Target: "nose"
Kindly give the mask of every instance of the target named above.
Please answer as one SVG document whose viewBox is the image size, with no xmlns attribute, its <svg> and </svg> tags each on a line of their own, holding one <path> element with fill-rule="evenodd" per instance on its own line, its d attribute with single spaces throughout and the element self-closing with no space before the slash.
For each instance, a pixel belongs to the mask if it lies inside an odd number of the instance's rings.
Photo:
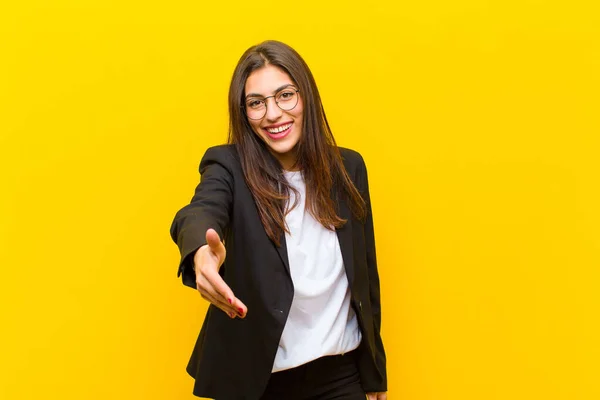
<svg viewBox="0 0 600 400">
<path fill-rule="evenodd" d="M 269 97 L 271 98 L 266 99 L 266 105 L 267 109 L 266 114 L 265 116 L 267 120 L 271 121 L 275 121 L 279 119 L 282 115 L 282 111 L 276 103 L 275 99 L 273 97 Z"/>
</svg>

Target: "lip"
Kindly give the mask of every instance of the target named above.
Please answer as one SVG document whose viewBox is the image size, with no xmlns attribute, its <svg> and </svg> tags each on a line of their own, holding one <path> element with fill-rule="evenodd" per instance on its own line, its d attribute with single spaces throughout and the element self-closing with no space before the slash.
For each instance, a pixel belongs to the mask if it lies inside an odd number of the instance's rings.
<svg viewBox="0 0 600 400">
<path fill-rule="evenodd" d="M 271 129 L 275 128 L 292 123 L 294 122 L 292 121 L 288 121 L 286 122 L 285 122 L 273 125 L 265 126 L 261 128 L 265 129 Z"/>
<path fill-rule="evenodd" d="M 264 132 L 268 135 L 268 137 L 274 140 L 278 140 L 282 139 L 288 135 L 291 131 L 293 127 L 293 122 L 286 122 L 286 123 L 274 125 L 269 126 L 268 128 L 275 128 L 284 125 L 291 124 L 289 128 L 281 132 L 275 134 L 268 131 L 266 127 L 262 129 L 265 131 Z"/>
</svg>

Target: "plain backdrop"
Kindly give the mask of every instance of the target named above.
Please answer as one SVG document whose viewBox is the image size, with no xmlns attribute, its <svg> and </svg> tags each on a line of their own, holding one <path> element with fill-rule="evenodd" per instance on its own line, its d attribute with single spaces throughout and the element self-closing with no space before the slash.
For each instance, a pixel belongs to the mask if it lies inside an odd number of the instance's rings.
<svg viewBox="0 0 600 400">
<path fill-rule="evenodd" d="M 600 398 L 600 210 L 600 100 L 600 13 L 597 1 L 504 0 L 344 1 L 79 1 L 75 0 L 5 2 L 0 8 L 0 399 L 109 399 L 190 399 L 193 381 L 184 371 L 208 304 L 176 278 L 178 251 L 167 233 L 176 211 L 189 202 L 199 178 L 197 166 L 207 147 L 225 142 L 227 133 L 227 90 L 234 66 L 245 49 L 265 39 L 280 39 L 297 49 L 313 69 L 337 143 L 360 151 L 368 164 L 383 294 L 383 334 L 388 354 L 389 400 L 590 400 Z"/>
</svg>

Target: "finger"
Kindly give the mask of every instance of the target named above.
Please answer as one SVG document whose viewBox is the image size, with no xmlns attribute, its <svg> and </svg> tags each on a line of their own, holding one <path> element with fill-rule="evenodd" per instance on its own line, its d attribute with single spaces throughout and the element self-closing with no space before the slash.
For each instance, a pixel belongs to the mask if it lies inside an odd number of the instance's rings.
<svg viewBox="0 0 600 400">
<path fill-rule="evenodd" d="M 218 256 L 221 262 L 225 259 L 225 248 L 218 234 L 214 229 L 211 228 L 206 231 L 206 239 L 207 243 L 212 251 Z"/>
<path fill-rule="evenodd" d="M 214 297 L 209 293 L 204 291 L 199 290 L 201 297 L 209 302 L 218 308 L 225 313 L 231 318 L 235 318 L 238 314 L 232 310 L 230 305 L 226 304 Z"/>
<path fill-rule="evenodd" d="M 243 317 L 245 317 L 248 311 L 248 309 L 246 305 L 239 299 L 234 297 L 232 305 L 233 305 L 237 313 L 241 315 Z"/>
<path fill-rule="evenodd" d="M 230 305 L 236 314 L 242 318 L 246 316 L 247 312 L 247 307 L 240 299 L 236 298 L 233 292 L 218 273 L 212 271 L 208 271 L 204 276 L 211 287 L 208 289 L 215 298 L 219 298 L 219 300 Z"/>
<path fill-rule="evenodd" d="M 208 270 L 204 272 L 204 276 L 215 292 L 214 296 L 219 296 L 222 301 L 229 303 L 233 308 L 234 306 L 236 312 L 244 316 L 247 311 L 247 308 L 240 300 L 236 298 L 233 292 L 220 275 L 216 271 L 212 270 Z"/>
<path fill-rule="evenodd" d="M 380 392 L 378 395 L 378 400 L 387 400 L 387 392 Z"/>
<path fill-rule="evenodd" d="M 196 283 L 198 291 L 203 295 L 207 295 L 211 299 L 210 301 L 216 305 L 218 305 L 222 308 L 228 313 L 232 312 L 237 315 L 240 314 L 233 304 L 233 298 L 231 303 L 220 295 L 206 278 L 206 277 L 201 275 L 197 277 Z"/>
<path fill-rule="evenodd" d="M 377 393 L 367 393 L 366 396 L 367 394 L 367 399 L 370 400 L 378 400 L 376 399 Z"/>
</svg>

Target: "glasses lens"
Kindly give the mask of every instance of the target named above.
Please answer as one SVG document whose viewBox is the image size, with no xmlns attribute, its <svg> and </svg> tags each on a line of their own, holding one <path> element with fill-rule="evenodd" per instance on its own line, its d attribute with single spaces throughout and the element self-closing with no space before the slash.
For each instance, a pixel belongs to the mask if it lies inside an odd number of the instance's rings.
<svg viewBox="0 0 600 400">
<path fill-rule="evenodd" d="M 261 99 L 250 98 L 246 102 L 246 107 L 245 107 L 248 118 L 253 119 L 262 119 L 266 112 L 266 108 L 265 101 Z"/>
<path fill-rule="evenodd" d="M 280 108 L 287 111 L 291 110 L 297 105 L 299 96 L 296 90 L 291 88 L 289 89 L 285 89 L 276 94 L 276 99 L 277 103 Z"/>
</svg>

